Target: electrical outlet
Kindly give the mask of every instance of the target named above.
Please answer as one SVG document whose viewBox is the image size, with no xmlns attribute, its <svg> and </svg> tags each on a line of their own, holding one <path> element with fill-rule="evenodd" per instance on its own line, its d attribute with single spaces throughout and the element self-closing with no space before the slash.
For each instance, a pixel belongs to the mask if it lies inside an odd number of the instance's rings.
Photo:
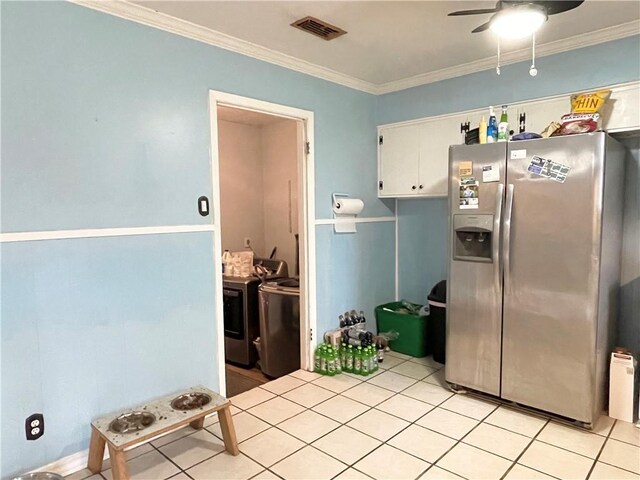
<svg viewBox="0 0 640 480">
<path fill-rule="evenodd" d="M 44 433 L 44 418 L 43 414 L 39 413 L 35 413 L 28 417 L 25 421 L 25 428 L 26 436 L 27 440 L 35 440 L 41 437 Z"/>
<path fill-rule="evenodd" d="M 249 237 L 245 237 L 244 240 L 244 246 L 245 248 L 249 248 L 251 245 L 251 241 Z"/>
</svg>

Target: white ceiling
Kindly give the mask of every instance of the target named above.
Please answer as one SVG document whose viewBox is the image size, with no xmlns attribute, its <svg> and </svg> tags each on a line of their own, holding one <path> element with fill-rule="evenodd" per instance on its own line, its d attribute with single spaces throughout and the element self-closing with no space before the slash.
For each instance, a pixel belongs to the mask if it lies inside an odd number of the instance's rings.
<svg viewBox="0 0 640 480">
<path fill-rule="evenodd" d="M 163 1 L 139 1 L 132 2 L 157 11 L 296 58 L 375 85 L 381 85 L 419 75 L 465 64 L 494 56 L 496 51 L 496 39 L 491 32 L 472 34 L 470 30 L 489 19 L 490 15 L 447 17 L 449 11 L 472 8 L 493 8 L 495 1 Z M 577 9 L 550 17 L 538 34 L 538 43 L 543 44 L 631 22 L 638 22 L 640 18 L 640 1 L 588 0 Z M 346 30 L 348 34 L 331 41 L 326 41 L 292 27 L 289 23 L 308 15 L 314 16 Z M 530 42 L 523 40 L 502 43 L 504 52 L 527 48 Z"/>
</svg>

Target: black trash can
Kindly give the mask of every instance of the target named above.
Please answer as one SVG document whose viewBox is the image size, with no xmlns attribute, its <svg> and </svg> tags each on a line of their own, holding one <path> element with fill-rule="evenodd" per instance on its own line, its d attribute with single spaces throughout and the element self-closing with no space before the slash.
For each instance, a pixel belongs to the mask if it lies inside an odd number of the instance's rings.
<svg viewBox="0 0 640 480">
<path fill-rule="evenodd" d="M 446 356 L 446 280 L 442 280 L 435 285 L 428 296 L 429 310 L 430 308 L 429 319 L 432 345 L 433 359 L 437 362 L 444 364 Z"/>
</svg>

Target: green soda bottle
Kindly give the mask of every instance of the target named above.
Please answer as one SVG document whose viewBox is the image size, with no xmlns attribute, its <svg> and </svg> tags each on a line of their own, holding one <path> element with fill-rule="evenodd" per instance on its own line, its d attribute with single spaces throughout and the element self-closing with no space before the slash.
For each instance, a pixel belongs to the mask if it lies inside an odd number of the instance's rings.
<svg viewBox="0 0 640 480">
<path fill-rule="evenodd" d="M 358 346 L 356 351 L 354 353 L 354 373 L 358 374 L 362 374 L 362 347 Z"/>
<path fill-rule="evenodd" d="M 349 371 L 347 369 L 347 361 L 348 351 L 347 346 L 344 342 L 343 344 L 342 342 L 340 351 L 341 359 L 341 366 L 343 371 L 345 372 Z"/>
<path fill-rule="evenodd" d="M 372 370 L 373 372 L 378 371 L 379 367 L 376 348 L 374 346 L 370 346 L 371 352 Z"/>
<path fill-rule="evenodd" d="M 318 345 L 315 350 L 314 357 L 314 371 L 317 373 L 321 373 L 321 349 L 322 345 Z"/>
<path fill-rule="evenodd" d="M 370 374 L 368 350 L 365 348 L 364 350 L 363 348 L 361 355 L 362 355 L 361 366 L 361 375 L 366 376 Z"/>
<path fill-rule="evenodd" d="M 324 343 L 321 347 L 320 358 L 320 373 L 323 375 L 327 375 L 327 351 L 326 346 Z"/>
<path fill-rule="evenodd" d="M 354 352 L 353 347 L 352 345 L 348 345 L 346 356 L 346 364 L 345 371 L 352 373 L 354 372 Z"/>
<path fill-rule="evenodd" d="M 342 356 L 340 351 L 337 347 L 334 351 L 335 358 L 336 364 L 336 374 L 341 374 L 343 370 L 342 361 Z"/>
<path fill-rule="evenodd" d="M 330 345 L 327 350 L 328 350 L 327 357 L 327 374 L 330 376 L 334 376 L 336 373 L 336 359 L 335 355 L 334 350 Z"/>
</svg>

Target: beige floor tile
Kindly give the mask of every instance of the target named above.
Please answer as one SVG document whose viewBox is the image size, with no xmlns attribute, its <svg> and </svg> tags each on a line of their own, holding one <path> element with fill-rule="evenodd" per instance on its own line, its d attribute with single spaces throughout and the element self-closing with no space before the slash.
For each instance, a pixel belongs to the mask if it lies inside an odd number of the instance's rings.
<svg viewBox="0 0 640 480">
<path fill-rule="evenodd" d="M 596 422 L 592 431 L 594 433 L 605 436 L 608 436 L 615 422 L 615 419 L 603 414 Z"/>
<path fill-rule="evenodd" d="M 435 370 L 438 370 L 444 367 L 444 364 L 437 362 L 433 359 L 433 356 L 429 355 L 431 356 L 422 357 L 420 358 L 412 357 L 409 361 L 430 367 Z"/>
<path fill-rule="evenodd" d="M 597 461 L 588 480 L 640 480 L 640 474 L 635 473 L 625 470 Z"/>
<path fill-rule="evenodd" d="M 151 442 L 151 444 L 157 448 L 159 448 L 172 442 L 179 439 L 197 432 L 197 430 L 195 430 L 189 426 L 187 426 L 162 436 Z"/>
<path fill-rule="evenodd" d="M 65 477 L 66 480 L 84 480 L 94 476 L 91 471 L 87 468 L 85 468 Z M 100 476 L 96 474 L 98 479 Z"/>
<path fill-rule="evenodd" d="M 256 461 L 265 467 L 269 467 L 304 446 L 304 443 L 292 436 L 275 428 L 271 428 L 239 444 L 240 450 L 250 458 Z"/>
<path fill-rule="evenodd" d="M 141 455 L 154 451 L 154 450 L 151 444 L 147 443 L 130 449 L 125 452 L 125 457 L 127 461 L 131 460 Z M 111 468 L 110 461 L 108 458 L 104 460 L 102 469 L 105 470 Z M 191 431 L 195 432 L 194 430 Z"/>
<path fill-rule="evenodd" d="M 349 468 L 333 479 L 336 480 L 370 480 L 372 478 L 359 471 L 352 468 Z"/>
<path fill-rule="evenodd" d="M 271 426 L 262 420 L 246 412 L 243 412 L 233 417 L 234 426 L 238 442 L 241 442 L 269 428 Z M 207 429 L 219 438 L 222 439 L 222 432 L 219 424 L 215 424 Z"/>
<path fill-rule="evenodd" d="M 224 452 L 191 468 L 186 472 L 195 480 L 245 480 L 254 476 L 263 470 L 263 467 L 242 454 L 234 456 L 226 452 Z"/>
<path fill-rule="evenodd" d="M 310 410 L 307 410 L 285 421 L 278 425 L 279 428 L 301 440 L 307 443 L 311 443 L 315 440 L 340 426 L 338 422 L 331 420 L 324 416 Z"/>
<path fill-rule="evenodd" d="M 538 435 L 536 439 L 543 442 L 595 459 L 606 439 L 605 437 L 587 431 L 557 423 L 552 421 L 547 424 Z"/>
<path fill-rule="evenodd" d="M 385 355 L 387 355 L 391 356 L 405 360 L 409 360 L 415 357 L 405 354 L 391 350 L 387 352 L 385 352 Z"/>
<path fill-rule="evenodd" d="M 550 476 L 519 464 L 515 464 L 513 467 L 504 478 L 504 480 L 545 480 L 547 479 L 552 480 L 555 478 Z"/>
<path fill-rule="evenodd" d="M 440 405 L 440 407 L 479 420 L 483 419 L 496 409 L 499 405 L 495 403 L 465 394 L 456 394 Z"/>
<path fill-rule="evenodd" d="M 165 479 L 179 473 L 179 469 L 159 452 L 154 450 L 150 452 L 137 457 L 127 462 L 128 469 L 131 480 Z M 109 469 L 101 473 L 107 480 L 113 480 L 112 470 Z"/>
<path fill-rule="evenodd" d="M 258 474 L 259 475 L 253 476 L 251 480 L 280 480 L 280 477 L 279 477 L 270 471 L 268 470 L 263 470 L 263 471 Z"/>
<path fill-rule="evenodd" d="M 463 442 L 489 452 L 514 461 L 524 450 L 531 441 L 531 438 L 488 424 L 482 423 L 470 432 L 463 440 Z"/>
<path fill-rule="evenodd" d="M 230 399 L 233 405 L 241 409 L 246 410 L 252 407 L 275 397 L 273 393 L 258 387 L 247 391 L 235 396 Z"/>
<path fill-rule="evenodd" d="M 546 419 L 509 408 L 501 406 L 485 419 L 485 422 L 491 424 L 504 428 L 511 431 L 531 437 L 535 436 L 542 428 L 546 424 Z"/>
<path fill-rule="evenodd" d="M 364 381 L 380 374 L 387 370 L 380 368 L 378 370 L 371 372 L 367 375 L 365 376 L 355 373 L 346 372 L 342 372 L 343 375 L 349 376 L 358 380 L 363 381 Z"/>
<path fill-rule="evenodd" d="M 372 384 L 368 382 L 359 384 L 355 387 L 344 392 L 342 396 L 347 397 L 370 406 L 374 406 L 389 398 L 395 394 L 389 390 Z"/>
<path fill-rule="evenodd" d="M 406 359 L 399 358 L 394 356 L 390 356 L 386 352 L 384 357 L 383 362 L 379 363 L 379 367 L 384 370 L 388 370 L 397 366 L 398 365 L 403 363 L 407 361 Z"/>
<path fill-rule="evenodd" d="M 610 438 L 606 443 L 604 448 L 599 458 L 599 461 L 627 470 L 640 474 L 640 448 L 630 444 L 618 441 Z"/>
<path fill-rule="evenodd" d="M 341 423 L 345 423 L 368 410 L 370 407 L 361 403 L 345 397 L 343 396 L 336 396 L 328 400 L 315 406 L 312 410 L 322 414 Z"/>
<path fill-rule="evenodd" d="M 160 448 L 160 451 L 178 465 L 181 469 L 185 470 L 202 461 L 226 449 L 222 441 L 207 430 L 201 430 L 193 434 L 182 438 Z"/>
<path fill-rule="evenodd" d="M 402 392 L 402 394 L 433 405 L 438 405 L 453 395 L 451 391 L 435 385 L 421 381 L 411 386 Z"/>
<path fill-rule="evenodd" d="M 291 373 L 290 375 L 308 382 L 315 380 L 321 377 L 322 375 L 318 373 L 314 372 L 310 372 L 305 370 L 300 369 L 302 370 L 297 370 Z"/>
<path fill-rule="evenodd" d="M 310 446 L 308 446 L 286 458 L 271 467 L 271 470 L 278 475 L 288 480 L 320 480 L 331 479 L 339 473 L 347 468 L 347 465 Z"/>
<path fill-rule="evenodd" d="M 460 439 L 479 423 L 477 420 L 446 410 L 439 408 L 435 408 L 428 413 L 416 422 L 419 425 L 442 434 L 451 438 Z"/>
<path fill-rule="evenodd" d="M 342 374 L 334 376 L 325 376 L 313 381 L 313 384 L 331 391 L 335 393 L 340 393 L 361 383 L 366 377 L 361 377 L 357 378 L 353 376 Z"/>
<path fill-rule="evenodd" d="M 381 442 L 373 438 L 347 426 L 343 426 L 325 436 L 315 441 L 313 446 L 326 453 L 349 465 L 353 464 L 379 446 Z"/>
<path fill-rule="evenodd" d="M 365 473 L 375 479 L 380 480 L 387 480 L 392 479 L 396 480 L 411 479 L 415 479 L 431 465 L 406 453 L 387 445 L 383 445 L 371 453 L 354 465 L 354 468 Z"/>
<path fill-rule="evenodd" d="M 410 423 L 403 420 L 378 410 L 373 409 L 350 421 L 347 425 L 382 441 L 387 440 L 408 426 Z"/>
<path fill-rule="evenodd" d="M 181 472 L 169 478 L 168 480 L 191 480 L 189 476 L 183 472 Z"/>
<path fill-rule="evenodd" d="M 369 380 L 368 383 L 385 388 L 394 392 L 400 392 L 410 386 L 417 382 L 417 380 L 391 371 L 387 371 Z"/>
<path fill-rule="evenodd" d="M 431 463 L 435 462 L 452 447 L 455 445 L 456 441 L 452 439 L 417 425 L 411 425 L 390 440 L 389 439 L 388 444 Z"/>
<path fill-rule="evenodd" d="M 412 361 L 408 361 L 401 364 L 391 369 L 390 371 L 404 375 L 417 380 L 422 380 L 436 371 L 436 369 Z"/>
<path fill-rule="evenodd" d="M 305 381 L 295 377 L 287 375 L 266 383 L 260 387 L 271 392 L 275 394 L 280 395 L 286 392 L 305 384 Z"/>
<path fill-rule="evenodd" d="M 555 477 L 569 480 L 578 479 L 585 479 L 593 463 L 593 460 L 585 457 L 535 440 L 527 449 L 518 462 L 523 465 Z"/>
<path fill-rule="evenodd" d="M 456 480 L 464 478 L 453 473 L 434 465 L 427 470 L 427 472 L 420 477 L 419 476 L 419 480 Z"/>
<path fill-rule="evenodd" d="M 485 479 L 499 479 L 507 470 L 511 465 L 511 461 L 505 459 L 476 448 L 462 443 L 459 443 L 440 460 L 438 461 L 437 465 L 447 470 L 467 478 L 471 478 L 480 480 Z"/>
<path fill-rule="evenodd" d="M 429 376 L 424 379 L 423 381 L 431 384 L 439 386 L 449 391 L 449 386 L 445 379 L 445 372 L 444 368 L 435 372 Z"/>
<path fill-rule="evenodd" d="M 611 438 L 624 442 L 632 444 L 636 446 L 640 446 L 640 429 L 635 424 L 617 420 L 613 429 L 611 433 Z"/>
<path fill-rule="evenodd" d="M 307 408 L 310 408 L 334 396 L 335 393 L 311 384 L 306 384 L 284 394 L 283 397 Z"/>
<path fill-rule="evenodd" d="M 273 425 L 277 424 L 299 413 L 304 410 L 304 407 L 280 397 L 277 397 L 251 408 L 252 409 L 246 410 L 253 415 Z"/>
<path fill-rule="evenodd" d="M 408 421 L 413 422 L 435 407 L 431 405 L 401 394 L 398 394 L 381 403 L 374 408 L 396 416 Z"/>
</svg>

